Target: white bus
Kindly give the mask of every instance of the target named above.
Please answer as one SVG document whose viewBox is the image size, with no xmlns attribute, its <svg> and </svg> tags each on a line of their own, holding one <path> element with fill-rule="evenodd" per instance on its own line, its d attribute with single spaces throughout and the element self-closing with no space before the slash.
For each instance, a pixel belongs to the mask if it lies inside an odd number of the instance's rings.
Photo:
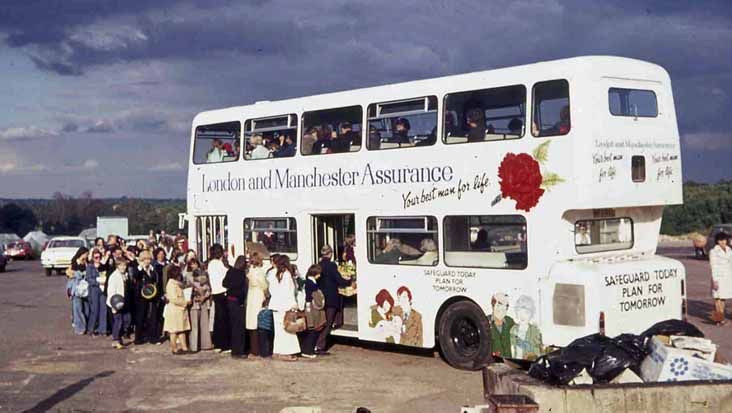
<svg viewBox="0 0 732 413">
<path fill-rule="evenodd" d="M 347 260 L 356 263 L 357 290 L 345 292 L 344 324 L 332 334 L 367 340 L 427 348 L 439 347 L 449 365 L 476 370 L 492 356 L 532 359 L 542 354 L 548 345 L 565 345 L 576 337 L 599 332 L 612 336 L 624 332 L 639 332 L 660 320 L 685 316 L 685 270 L 681 263 L 655 254 L 664 205 L 682 203 L 682 175 L 678 132 L 669 74 L 656 64 L 620 57 L 588 56 L 472 73 L 236 107 L 199 113 L 193 121 L 187 199 L 190 238 L 204 260 L 212 243 L 221 243 L 232 257 L 255 248 L 289 256 L 302 272 L 318 260 L 322 245 L 331 245 L 340 264 Z M 346 249 L 344 244 L 355 235 L 355 247 Z"/>
</svg>

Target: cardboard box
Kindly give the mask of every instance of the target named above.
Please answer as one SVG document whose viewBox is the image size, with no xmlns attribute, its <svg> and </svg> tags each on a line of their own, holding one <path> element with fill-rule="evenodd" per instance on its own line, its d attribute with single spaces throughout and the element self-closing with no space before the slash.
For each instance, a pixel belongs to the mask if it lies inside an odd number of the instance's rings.
<svg viewBox="0 0 732 413">
<path fill-rule="evenodd" d="M 650 344 L 651 351 L 641 364 L 641 378 L 646 382 L 659 382 L 705 380 L 732 380 L 732 366 L 715 363 L 706 360 L 697 355 L 695 351 L 675 348 L 664 345 L 660 340 L 654 337 Z"/>
</svg>

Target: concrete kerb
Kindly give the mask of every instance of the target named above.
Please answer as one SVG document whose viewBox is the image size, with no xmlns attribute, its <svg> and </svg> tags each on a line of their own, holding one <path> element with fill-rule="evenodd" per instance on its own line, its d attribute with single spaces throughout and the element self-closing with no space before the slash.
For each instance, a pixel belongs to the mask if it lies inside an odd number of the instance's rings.
<svg viewBox="0 0 732 413">
<path fill-rule="evenodd" d="M 484 372 L 484 389 L 487 394 L 513 394 L 526 395 L 538 403 L 540 412 L 562 413 L 581 412 L 602 412 L 611 411 L 619 413 L 628 412 L 650 413 L 657 412 L 732 412 L 732 381 L 705 381 L 670 383 L 619 384 L 566 386 L 551 386 L 529 376 L 524 372 L 499 363 L 486 368 Z"/>
</svg>

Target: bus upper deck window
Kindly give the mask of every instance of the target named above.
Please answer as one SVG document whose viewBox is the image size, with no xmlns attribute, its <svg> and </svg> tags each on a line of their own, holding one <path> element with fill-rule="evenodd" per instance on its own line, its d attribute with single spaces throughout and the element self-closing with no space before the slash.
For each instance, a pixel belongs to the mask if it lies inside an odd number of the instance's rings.
<svg viewBox="0 0 732 413">
<path fill-rule="evenodd" d="M 522 84 L 509 86 L 447 94 L 445 98 L 445 105 L 443 135 L 443 139 L 446 144 L 469 143 L 475 142 L 496 141 L 521 138 L 524 134 L 526 95 L 526 88 Z"/>
<path fill-rule="evenodd" d="M 436 141 L 438 116 L 437 111 L 437 96 L 429 96 L 412 99 L 372 104 L 368 106 L 368 112 L 367 146 L 369 150 L 378 150 L 425 146 L 432 146 Z"/>
<path fill-rule="evenodd" d="M 240 122 L 229 122 L 209 125 L 204 125 L 196 127 L 194 139 L 193 164 L 216 163 L 229 162 L 238 160 L 240 151 L 240 140 L 241 126 Z"/>
<path fill-rule="evenodd" d="M 251 160 L 275 158 L 295 157 L 296 149 L 297 116 L 292 114 L 248 120 L 245 122 L 244 133 L 244 159 Z"/>
<path fill-rule="evenodd" d="M 569 86 L 566 80 L 561 79 L 536 83 L 533 88 L 533 102 L 532 135 L 536 137 L 540 137 L 564 135 L 570 132 L 571 127 L 569 93 Z"/>
<path fill-rule="evenodd" d="M 654 117 L 658 116 L 657 98 L 655 92 L 648 90 L 627 89 L 619 88 L 610 88 L 608 92 L 609 104 L 610 113 L 615 116 L 638 117 Z"/>
<path fill-rule="evenodd" d="M 361 106 L 350 106 L 341 108 L 329 109 L 305 112 L 302 116 L 302 137 L 301 150 L 303 155 L 327 154 L 353 152 L 360 150 L 362 143 L 362 114 L 363 110 Z"/>
</svg>

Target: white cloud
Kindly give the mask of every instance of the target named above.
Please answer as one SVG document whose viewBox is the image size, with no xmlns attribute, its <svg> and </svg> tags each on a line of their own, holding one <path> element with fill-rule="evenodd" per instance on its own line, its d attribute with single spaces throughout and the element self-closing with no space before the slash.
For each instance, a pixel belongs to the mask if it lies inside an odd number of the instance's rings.
<svg viewBox="0 0 732 413">
<path fill-rule="evenodd" d="M 28 126 L 26 127 L 13 127 L 4 129 L 0 129 L 0 140 L 25 140 L 46 138 L 59 135 L 57 131 L 42 128 L 35 126 Z"/>
<path fill-rule="evenodd" d="M 98 22 L 88 26 L 74 29 L 69 36 L 70 40 L 81 44 L 91 49 L 102 51 L 111 51 L 119 49 L 124 49 L 139 43 L 147 41 L 148 37 L 140 30 L 134 27 L 127 25 L 117 25 Z"/>
<path fill-rule="evenodd" d="M 695 133 L 683 134 L 681 138 L 683 145 L 690 149 L 710 151 L 721 150 L 728 150 L 732 145 L 732 133 L 722 133 L 701 132 Z"/>
<path fill-rule="evenodd" d="M 99 165 L 98 161 L 97 161 L 93 159 L 87 159 L 82 165 L 83 168 L 86 169 L 96 169 Z"/>
<path fill-rule="evenodd" d="M 0 173 L 4 174 L 15 171 L 17 165 L 15 163 L 11 162 L 2 162 L 4 163 L 0 163 Z"/>
<path fill-rule="evenodd" d="M 182 164 L 178 162 L 171 162 L 169 163 L 163 163 L 155 165 L 149 168 L 149 171 L 158 172 L 165 172 L 182 171 L 184 168 Z"/>
</svg>

